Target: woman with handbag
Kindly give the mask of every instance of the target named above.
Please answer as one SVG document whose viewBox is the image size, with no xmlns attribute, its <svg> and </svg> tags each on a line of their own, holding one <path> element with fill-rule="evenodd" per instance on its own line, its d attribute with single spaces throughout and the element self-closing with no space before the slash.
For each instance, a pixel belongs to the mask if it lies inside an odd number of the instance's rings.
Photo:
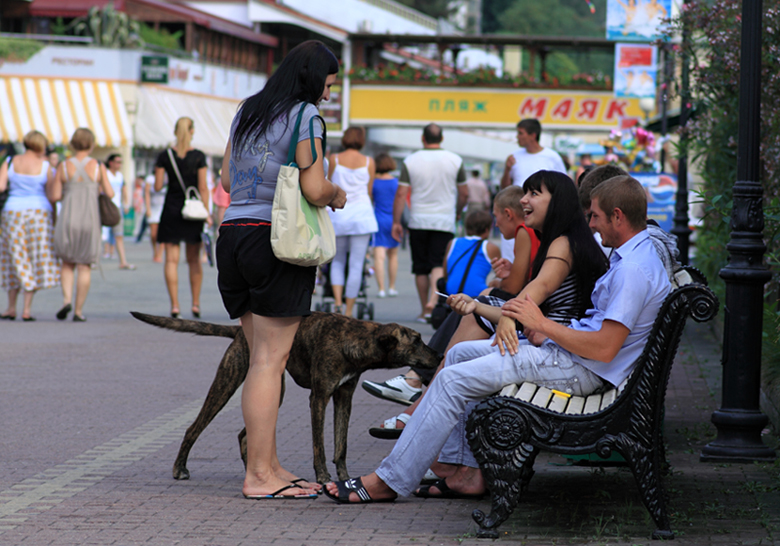
<svg viewBox="0 0 780 546">
<path fill-rule="evenodd" d="M 53 253 L 53 209 L 46 195 L 46 183 L 53 175 L 46 157 L 46 137 L 38 131 L 30 131 L 23 139 L 25 152 L 3 162 L 0 166 L 0 193 L 10 187 L 9 195 L 2 209 L 0 217 L 0 271 L 2 275 L 2 287 L 8 292 L 8 308 L 0 317 L 4 320 L 15 320 L 18 294 L 23 291 L 23 303 L 22 320 L 28 322 L 36 320 L 30 312 L 35 291 L 59 285 L 60 274 L 59 265 Z"/>
<path fill-rule="evenodd" d="M 291 226 L 282 225 L 277 212 L 275 194 L 289 179 L 285 158 L 291 157 L 300 168 L 298 189 L 309 204 L 321 211 L 321 207 L 342 208 L 346 201 L 345 191 L 326 179 L 323 163 L 324 123 L 314 123 L 319 102 L 328 100 L 339 66 L 337 59 L 322 42 L 310 40 L 293 48 L 267 82 L 263 90 L 244 101 L 233 121 L 224 157 L 221 183 L 232 198 L 217 238 L 218 288 L 231 319 L 240 319 L 250 349 L 250 365 L 243 388 L 242 408 L 246 429 L 247 450 L 246 473 L 242 490 L 244 497 L 254 499 L 283 498 L 315 498 L 320 486 L 303 480 L 281 466 L 276 451 L 276 428 L 283 373 L 301 318 L 310 314 L 311 300 L 315 284 L 316 266 L 300 266 L 277 258 L 277 244 L 270 234 Z"/>
<path fill-rule="evenodd" d="M 192 301 L 191 314 L 196 318 L 200 318 L 200 297 L 203 275 L 200 257 L 204 221 L 211 225 L 212 221 L 208 213 L 209 205 L 209 194 L 207 186 L 207 167 L 206 158 L 203 152 L 192 147 L 191 143 L 194 132 L 194 124 L 191 118 L 183 117 L 178 119 L 175 125 L 176 146 L 167 149 L 159 155 L 155 165 L 155 180 L 154 189 L 158 192 L 162 190 L 167 176 L 169 182 L 157 232 L 157 242 L 163 245 L 165 256 L 164 273 L 171 306 L 170 313 L 175 319 L 180 313 L 178 294 L 178 265 L 180 257 L 180 243 L 185 242 Z M 187 212 L 191 209 L 197 209 L 198 216 L 190 216 Z"/>
<path fill-rule="evenodd" d="M 64 320 L 70 311 L 74 310 L 73 321 L 84 322 L 83 308 L 91 283 L 91 265 L 99 260 L 101 244 L 101 222 L 98 202 L 99 189 L 110 199 L 115 195 L 109 182 L 105 166 L 89 156 L 95 145 L 95 136 L 89 128 L 77 128 L 69 143 L 75 155 L 61 163 L 53 180 L 47 187 L 47 193 L 51 202 L 63 201 L 55 228 L 54 239 L 55 254 L 62 260 L 61 276 L 63 297 L 63 306 L 56 314 L 57 320 Z M 76 288 L 75 308 L 72 303 L 74 277 L 77 281 Z"/>
</svg>

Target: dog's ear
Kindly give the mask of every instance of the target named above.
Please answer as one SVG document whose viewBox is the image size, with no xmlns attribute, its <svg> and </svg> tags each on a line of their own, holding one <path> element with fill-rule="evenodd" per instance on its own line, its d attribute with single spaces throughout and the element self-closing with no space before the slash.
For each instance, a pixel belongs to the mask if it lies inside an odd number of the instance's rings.
<svg viewBox="0 0 780 546">
<path fill-rule="evenodd" d="M 383 334 L 378 337 L 378 344 L 381 349 L 386 353 L 390 352 L 396 348 L 399 342 L 398 338 L 392 334 Z"/>
</svg>

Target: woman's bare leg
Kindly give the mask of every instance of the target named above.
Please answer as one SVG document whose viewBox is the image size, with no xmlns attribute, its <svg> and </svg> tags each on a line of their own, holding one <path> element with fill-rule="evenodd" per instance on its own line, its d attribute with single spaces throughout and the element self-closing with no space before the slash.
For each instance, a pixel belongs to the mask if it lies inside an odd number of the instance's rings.
<svg viewBox="0 0 780 546">
<path fill-rule="evenodd" d="M 61 288 L 63 296 L 63 305 L 71 304 L 73 300 L 72 298 L 74 278 L 74 272 L 75 264 L 67 262 L 63 262 L 61 268 Z"/>
<path fill-rule="evenodd" d="M 395 290 L 396 286 L 396 282 L 398 267 L 398 247 L 387 249 L 388 277 L 389 290 Z"/>
<path fill-rule="evenodd" d="M 36 291 L 24 291 L 23 296 L 23 307 L 22 318 L 29 318 L 32 316 L 31 312 L 31 308 L 34 295 Z"/>
<path fill-rule="evenodd" d="M 77 271 L 76 288 L 74 314 L 80 317 L 83 317 L 83 307 L 89 291 L 91 283 L 91 264 L 76 264 Z"/>
<path fill-rule="evenodd" d="M 202 285 L 203 275 L 202 263 L 200 259 L 200 252 L 202 247 L 202 243 L 192 244 L 187 242 L 186 247 L 186 257 L 189 267 L 189 276 L 192 301 L 192 307 L 193 311 L 200 312 L 200 297 Z"/>
<path fill-rule="evenodd" d="M 178 244 L 164 243 L 165 254 L 164 275 L 171 304 L 171 313 L 179 313 L 180 311 L 178 296 L 178 265 L 180 254 L 180 248 Z"/>
<path fill-rule="evenodd" d="M 159 224 L 155 223 L 153 224 L 149 224 L 150 232 L 150 236 L 151 244 L 153 252 L 153 261 L 158 263 L 162 261 L 163 252 L 162 245 L 157 242 L 157 235 Z"/>
<path fill-rule="evenodd" d="M 247 338 L 250 342 L 250 365 L 242 391 L 242 408 L 247 434 L 247 470 L 242 490 L 245 495 L 264 495 L 273 493 L 290 484 L 290 479 L 278 477 L 284 471 L 278 463 L 275 434 L 278 414 L 282 377 L 296 331 L 300 323 L 301 317 L 272 318 L 255 315 L 248 311 L 242 318 L 242 327 Z M 313 493 L 313 489 L 294 488 L 280 494 L 297 495 Z"/>
<path fill-rule="evenodd" d="M 6 316 L 16 316 L 16 309 L 18 297 L 19 289 L 11 289 L 7 291 L 8 299 L 8 306 L 6 312 L 3 314 Z"/>
<path fill-rule="evenodd" d="M 374 247 L 374 269 L 378 288 L 380 292 L 385 292 L 385 272 L 386 248 L 382 247 Z"/>
</svg>

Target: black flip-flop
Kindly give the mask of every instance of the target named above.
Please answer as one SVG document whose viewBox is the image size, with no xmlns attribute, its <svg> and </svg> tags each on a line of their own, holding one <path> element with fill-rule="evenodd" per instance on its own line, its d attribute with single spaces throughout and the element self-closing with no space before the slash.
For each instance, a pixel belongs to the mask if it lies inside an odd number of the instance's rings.
<svg viewBox="0 0 780 546">
<path fill-rule="evenodd" d="M 10 320 L 12 321 L 16 319 L 16 316 L 14 315 L 6 314 L 2 314 L 1 316 L 0 314 L 0 319 L 5 320 Z"/>
<path fill-rule="evenodd" d="M 244 495 L 245 499 L 256 500 L 277 500 L 281 499 L 298 500 L 309 500 L 318 498 L 318 494 L 292 495 L 281 495 L 281 493 L 290 489 L 295 488 L 303 490 L 300 486 L 291 484 L 281 488 L 272 494 L 266 495 Z"/>
<path fill-rule="evenodd" d="M 32 322 L 36 321 L 36 318 L 31 316 L 29 317 L 22 317 L 22 320 L 25 322 Z"/>
<path fill-rule="evenodd" d="M 301 482 L 312 483 L 307 480 L 303 478 L 298 478 L 290 481 L 292 484 L 297 485 L 301 483 Z M 324 487 L 323 487 L 316 491 L 318 495 L 322 494 Z"/>
<path fill-rule="evenodd" d="M 68 314 L 72 309 L 72 305 L 70 303 L 65 305 L 57 312 L 56 317 L 59 320 L 65 320 Z"/>
<path fill-rule="evenodd" d="M 481 500 L 485 495 L 485 493 L 479 494 L 465 494 L 451 489 L 447 484 L 445 478 L 443 478 L 431 485 L 422 487 L 413 493 L 414 495 L 421 498 L 457 499 Z M 431 487 L 435 487 L 439 490 L 439 494 L 433 494 L 430 490 Z"/>
<path fill-rule="evenodd" d="M 338 495 L 334 496 L 324 486 L 323 490 L 325 495 L 340 504 L 358 504 L 394 502 L 396 498 L 386 499 L 372 499 L 363 485 L 361 478 L 357 478 L 343 481 L 335 481 L 338 491 Z M 360 499 L 356 502 L 349 501 L 349 497 L 351 492 L 355 492 Z"/>
</svg>

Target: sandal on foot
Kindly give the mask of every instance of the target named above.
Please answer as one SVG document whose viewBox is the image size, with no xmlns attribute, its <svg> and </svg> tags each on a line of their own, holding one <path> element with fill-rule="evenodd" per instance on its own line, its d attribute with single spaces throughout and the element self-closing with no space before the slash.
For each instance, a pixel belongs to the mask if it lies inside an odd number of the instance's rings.
<svg viewBox="0 0 780 546">
<path fill-rule="evenodd" d="M 136 270 L 136 266 L 133 264 L 126 264 L 124 265 L 120 265 L 119 268 L 121 270 Z"/>
<path fill-rule="evenodd" d="M 200 314 L 200 310 L 199 306 L 193 306 L 191 310 L 193 317 L 198 319 L 202 316 Z"/>
<path fill-rule="evenodd" d="M 56 318 L 59 320 L 65 320 L 68 314 L 72 309 L 72 305 L 69 303 L 63 306 L 56 314 Z"/>
<path fill-rule="evenodd" d="M 0 314 L 0 319 L 5 320 L 11 320 L 11 321 L 16 319 L 16 315 L 6 314 L 2 314 L 1 316 Z"/>
<path fill-rule="evenodd" d="M 78 315 L 74 313 L 73 318 L 73 322 L 86 322 L 87 320 L 87 318 L 86 317 L 82 315 Z"/>
<path fill-rule="evenodd" d="M 413 493 L 414 495 L 421 498 L 457 499 L 462 499 L 477 500 L 482 499 L 485 495 L 485 493 L 477 494 L 468 494 L 459 492 L 452 489 L 447 485 L 445 477 L 431 485 L 422 487 Z M 430 487 L 435 487 L 439 490 L 439 494 L 435 494 L 430 491 Z"/>
<path fill-rule="evenodd" d="M 433 485 L 442 478 L 437 475 L 430 469 L 428 469 L 423 477 L 421 481 L 421 485 Z"/>
<path fill-rule="evenodd" d="M 325 495 L 340 504 L 357 504 L 394 502 L 396 498 L 382 499 L 372 499 L 363 485 L 361 478 L 333 482 L 337 485 L 338 493 L 337 497 L 333 495 L 325 488 L 323 488 Z M 359 500 L 354 502 L 349 500 L 350 492 L 358 494 Z"/>
<path fill-rule="evenodd" d="M 244 495 L 245 499 L 258 500 L 285 499 L 295 500 L 310 499 L 315 499 L 319 496 L 316 494 L 290 495 L 281 495 L 282 492 L 292 489 L 299 489 L 303 491 L 304 489 L 296 485 L 291 484 L 281 488 L 272 494 L 264 495 Z"/>
<path fill-rule="evenodd" d="M 369 429 L 369 434 L 373 437 L 383 439 L 395 439 L 399 438 L 404 428 L 398 428 L 397 425 L 398 421 L 402 422 L 405 426 L 407 424 L 411 416 L 405 413 L 402 413 L 397 416 L 390 418 L 384 421 L 384 427 L 373 427 Z"/>
<path fill-rule="evenodd" d="M 32 316 L 28 316 L 30 317 L 22 317 L 22 320 L 25 322 L 32 322 L 36 321 L 36 318 Z"/>
</svg>

